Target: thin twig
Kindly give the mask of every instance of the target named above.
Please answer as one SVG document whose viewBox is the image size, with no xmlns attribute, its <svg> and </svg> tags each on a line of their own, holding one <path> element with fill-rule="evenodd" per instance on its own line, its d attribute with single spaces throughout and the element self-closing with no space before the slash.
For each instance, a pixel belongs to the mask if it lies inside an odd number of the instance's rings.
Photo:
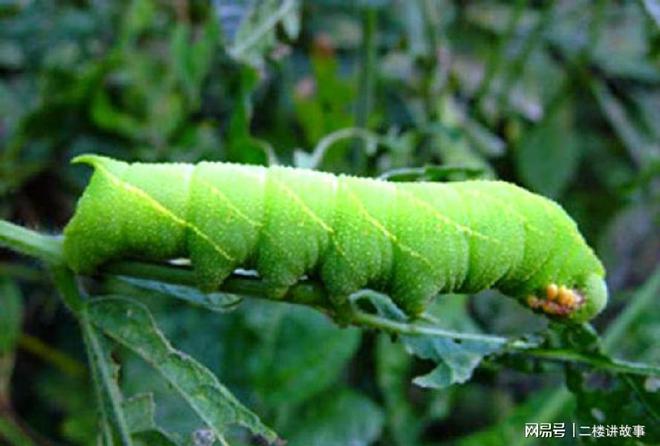
<svg viewBox="0 0 660 446">
<path fill-rule="evenodd" d="M 376 47 L 377 21 L 377 12 L 375 8 L 367 7 L 363 13 L 363 23 L 362 27 L 364 36 L 363 38 L 362 59 L 360 66 L 358 99 L 356 100 L 355 117 L 355 127 L 360 128 L 368 128 L 368 121 L 373 105 L 373 93 L 375 81 L 376 61 L 377 52 Z M 357 169 L 364 166 L 366 157 L 364 153 L 369 153 L 368 145 L 369 141 L 364 139 L 353 146 L 353 150 L 351 155 L 353 159 L 353 164 Z"/>
<path fill-rule="evenodd" d="M 364 128 L 350 127 L 338 130 L 327 135 L 320 140 L 314 149 L 306 166 L 307 168 L 314 169 L 318 168 L 321 164 L 328 150 L 336 143 L 344 139 L 353 138 L 357 138 L 361 139 L 365 142 L 364 147 L 367 154 L 372 154 L 380 140 L 379 135 Z"/>
<path fill-rule="evenodd" d="M 437 327 L 396 321 L 379 316 L 359 311 L 354 311 L 351 315 L 351 321 L 356 325 L 380 330 L 400 335 L 405 335 L 420 336 L 420 335 L 441 337 L 464 341 L 473 341 L 504 346 L 509 346 L 521 349 L 534 347 L 536 345 L 525 341 L 515 340 L 504 337 L 471 333 L 455 332 Z"/>
<path fill-rule="evenodd" d="M 295 8 L 297 4 L 296 0 L 284 0 L 276 11 L 269 15 L 267 19 L 253 30 L 247 38 L 239 42 L 235 42 L 229 51 L 234 57 L 239 58 L 242 56 L 265 35 L 276 27 L 278 23 L 282 20 Z"/>
<path fill-rule="evenodd" d="M 418 322 L 397 321 L 362 311 L 351 305 L 342 309 L 341 321 L 348 324 L 381 330 L 400 335 L 417 336 L 434 336 L 463 341 L 480 342 L 502 346 L 504 352 L 524 354 L 541 359 L 580 363 L 617 373 L 628 373 L 660 376 L 660 367 L 611 359 L 604 356 L 592 356 L 570 350 L 552 350 L 539 348 L 537 344 L 522 340 L 484 334 L 455 332 Z M 274 289 L 255 275 L 241 274 L 236 273 L 222 283 L 219 291 L 259 298 L 286 302 L 314 307 L 336 317 L 338 309 L 333 305 L 322 284 L 313 280 L 304 280 L 287 289 Z M 61 238 L 45 236 L 33 231 L 0 221 L 0 242 L 11 240 L 7 245 L 20 252 L 46 260 L 56 260 L 58 264 L 62 262 Z M 196 281 L 192 270 L 188 267 L 131 261 L 124 261 L 107 265 L 102 272 L 113 275 L 120 275 L 183 285 L 195 286 Z M 603 344 L 607 348 L 615 344 L 629 325 L 655 296 L 660 282 L 660 269 L 640 292 L 635 302 L 627 308 L 606 334 Z M 74 299 L 69 295 L 77 294 L 76 285 L 71 274 L 64 274 L 65 268 L 57 264 L 53 269 L 60 290 L 72 312 L 79 313 L 82 304 L 79 298 Z"/>
<path fill-rule="evenodd" d="M 51 263 L 56 264 L 63 263 L 63 257 L 60 237 L 51 236 L 40 233 L 9 222 L 4 220 L 0 220 L 0 246 L 8 248 L 20 253 Z"/>
<path fill-rule="evenodd" d="M 605 357 L 592 356 L 566 349 L 540 349 L 537 344 L 523 340 L 485 334 L 457 332 L 417 322 L 403 322 L 364 312 L 352 306 L 342 313 L 342 323 L 379 330 L 398 335 L 439 337 L 461 341 L 478 342 L 502 346 L 504 352 L 522 354 L 541 359 L 565 362 L 579 363 L 616 373 L 627 373 L 660 376 L 660 367 L 612 359 Z M 194 276 L 188 268 L 132 262 L 121 262 L 109 266 L 105 271 L 111 274 L 125 275 L 186 285 L 194 285 Z M 276 298 L 291 303 L 315 307 L 333 316 L 334 310 L 323 286 L 313 280 L 305 280 L 295 285 Z M 259 277 L 235 274 L 221 284 L 220 291 L 251 296 L 256 298 L 273 299 L 273 291 Z M 431 320 L 426 316 L 426 322 Z"/>
</svg>

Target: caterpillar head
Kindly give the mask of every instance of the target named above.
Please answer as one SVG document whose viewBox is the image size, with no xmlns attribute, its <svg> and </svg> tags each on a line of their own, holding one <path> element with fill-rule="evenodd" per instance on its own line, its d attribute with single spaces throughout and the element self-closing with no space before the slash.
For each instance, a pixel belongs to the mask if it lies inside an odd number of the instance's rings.
<svg viewBox="0 0 660 446">
<path fill-rule="evenodd" d="M 530 308 L 544 313 L 552 317 L 563 318 L 579 323 L 587 321 L 594 317 L 605 307 L 608 297 L 608 292 L 606 284 L 603 278 L 595 273 L 591 273 L 583 280 L 578 282 L 577 286 L 571 287 L 551 283 L 541 292 L 527 296 L 526 302 Z"/>
</svg>

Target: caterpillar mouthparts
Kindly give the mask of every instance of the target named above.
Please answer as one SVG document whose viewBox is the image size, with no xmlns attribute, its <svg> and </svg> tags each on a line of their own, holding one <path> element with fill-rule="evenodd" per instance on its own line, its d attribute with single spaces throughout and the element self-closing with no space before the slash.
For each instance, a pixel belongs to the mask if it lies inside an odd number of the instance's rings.
<svg viewBox="0 0 660 446">
<path fill-rule="evenodd" d="M 603 279 L 594 275 L 590 275 L 585 281 L 583 287 L 573 288 L 563 285 L 559 285 L 555 283 L 549 283 L 541 293 L 528 295 L 525 300 L 528 306 L 532 309 L 553 316 L 563 316 L 578 321 L 582 321 L 584 314 L 595 314 L 599 312 L 605 304 L 607 297 L 607 288 Z"/>
<path fill-rule="evenodd" d="M 559 286 L 551 282 L 545 289 L 545 298 L 540 298 L 534 295 L 527 296 L 527 303 L 530 308 L 540 310 L 547 314 L 552 315 L 566 316 L 579 308 L 585 303 L 585 297 L 576 290 L 563 286 Z"/>
</svg>

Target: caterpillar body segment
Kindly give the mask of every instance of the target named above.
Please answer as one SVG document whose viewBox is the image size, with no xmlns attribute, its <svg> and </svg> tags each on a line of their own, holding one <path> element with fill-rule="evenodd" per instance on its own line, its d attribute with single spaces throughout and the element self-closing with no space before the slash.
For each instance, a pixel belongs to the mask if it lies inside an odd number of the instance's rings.
<svg viewBox="0 0 660 446">
<path fill-rule="evenodd" d="M 65 257 L 72 270 L 90 274 L 109 259 L 137 258 L 157 261 L 189 257 L 200 288 L 212 291 L 237 268 L 253 268 L 272 286 L 286 289 L 305 276 L 318 277 L 330 295 L 340 300 L 361 289 L 372 288 L 388 293 L 411 317 L 423 312 L 429 300 L 440 292 L 472 292 L 496 287 L 534 309 L 559 318 L 581 321 L 594 317 L 608 300 L 602 265 L 583 239 L 570 217 L 556 203 L 502 181 L 473 181 L 450 183 L 397 183 L 283 167 L 247 166 L 227 163 L 167 164 L 126 163 L 91 154 L 75 159 L 94 166 L 95 172 L 64 232 Z"/>
</svg>

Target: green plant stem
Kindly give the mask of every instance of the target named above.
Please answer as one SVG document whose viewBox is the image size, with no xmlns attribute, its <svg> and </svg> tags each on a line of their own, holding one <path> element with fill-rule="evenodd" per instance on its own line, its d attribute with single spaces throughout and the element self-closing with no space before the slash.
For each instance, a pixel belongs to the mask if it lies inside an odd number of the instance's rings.
<svg viewBox="0 0 660 446">
<path fill-rule="evenodd" d="M 538 348 L 533 343 L 496 336 L 479 334 L 454 332 L 436 327 L 394 321 L 375 315 L 356 311 L 350 315 L 350 322 L 355 325 L 376 329 L 400 335 L 422 335 L 443 337 L 463 341 L 472 341 L 500 345 L 511 352 L 520 353 L 536 358 L 589 365 L 604 370 L 617 373 L 629 373 L 643 375 L 651 375 L 660 376 L 660 367 L 645 364 L 616 360 L 603 357 L 591 356 L 570 350 L 562 349 L 553 349 L 553 350 Z"/>
<path fill-rule="evenodd" d="M 580 363 L 617 373 L 628 373 L 660 376 L 660 368 L 648 365 L 591 356 L 568 350 L 552 350 L 537 348 L 534 343 L 497 336 L 449 331 L 438 327 L 415 323 L 400 322 L 351 308 L 348 313 L 342 315 L 344 323 L 380 330 L 399 335 L 421 335 L 442 337 L 462 341 L 473 341 L 499 345 L 510 351 L 542 359 L 566 362 Z M 108 274 L 136 277 L 191 286 L 195 286 L 195 279 L 191 270 L 187 268 L 135 262 L 119 262 L 108 266 L 104 271 Z M 312 281 L 301 281 L 278 298 L 290 303 L 312 306 L 332 314 L 333 309 L 322 285 Z M 273 291 L 255 276 L 242 276 L 234 274 L 221 285 L 220 291 L 260 298 L 273 299 Z"/>
<path fill-rule="evenodd" d="M 78 314 L 82 309 L 84 305 L 84 300 L 79 290 L 76 279 L 71 270 L 61 265 L 57 265 L 50 268 L 53 279 L 57 289 L 63 301 L 69 310 L 76 314 Z"/>
<path fill-rule="evenodd" d="M 45 235 L 0 219 L 0 245 L 26 255 L 37 258 L 48 263 L 55 264 L 59 264 L 63 263 L 63 258 L 60 237 Z"/>
<path fill-rule="evenodd" d="M 605 357 L 589 356 L 571 351 L 539 349 L 534 343 L 497 336 L 455 332 L 424 324 L 395 321 L 350 307 L 341 316 L 343 323 L 381 330 L 400 335 L 422 335 L 443 337 L 463 341 L 474 341 L 500 345 L 510 352 L 521 353 L 542 359 L 581 363 L 618 373 L 630 373 L 660 376 L 660 368 L 653 366 L 609 359 Z M 258 298 L 281 301 L 313 307 L 337 317 L 336 310 L 321 283 L 306 279 L 287 289 L 274 289 L 254 275 L 234 274 L 221 284 L 219 291 Z M 107 274 L 133 277 L 195 287 L 196 283 L 193 271 L 187 267 L 131 261 L 123 261 L 107 265 L 101 272 Z M 631 322 L 635 320 L 656 294 L 660 283 L 660 271 L 658 271 L 639 293 L 634 301 L 613 325 L 604 338 L 604 346 L 608 348 L 619 340 Z M 18 227 L 20 231 L 11 230 L 21 235 L 21 243 L 15 243 L 21 252 L 43 258 L 62 259 L 61 238 L 51 237 L 45 245 L 38 243 L 45 236 L 33 231 Z M 52 267 L 58 288 L 66 303 L 75 313 L 79 313 L 84 302 L 78 290 L 72 273 L 62 266 Z M 4 236 L 0 226 L 0 239 Z"/>
<path fill-rule="evenodd" d="M 119 403 L 121 399 L 116 383 L 112 379 L 112 375 L 101 349 L 100 342 L 89 320 L 84 304 L 85 299 L 77 285 L 72 271 L 60 265 L 51 267 L 55 286 L 64 302 L 77 318 L 80 326 L 93 382 L 100 410 L 101 420 L 100 425 L 100 441 L 103 446 L 110 446 L 114 444 L 111 426 L 113 421 L 117 428 L 122 446 L 132 446 L 132 441 L 126 430 L 126 424 Z"/>
<path fill-rule="evenodd" d="M 429 121 L 434 121 L 439 118 L 439 107 L 437 106 L 438 96 L 438 91 L 435 84 L 436 76 L 438 72 L 439 65 L 440 43 L 439 33 L 440 25 L 436 19 L 437 15 L 433 3 L 429 0 L 418 0 L 423 19 L 424 34 L 428 44 L 428 52 L 423 60 L 421 85 L 422 95 L 426 116 Z"/>
<path fill-rule="evenodd" d="M 377 53 L 376 48 L 377 14 L 377 9 L 368 6 L 363 13 L 363 32 L 364 36 L 363 41 L 361 71 L 360 70 L 358 99 L 356 103 L 355 116 L 355 127 L 367 129 L 369 117 L 371 113 L 373 104 L 373 93 L 375 81 L 375 71 Z M 366 147 L 369 141 L 361 140 L 354 147 L 352 153 L 354 164 L 358 169 L 364 167 L 366 160 L 365 154 L 370 152 Z"/>
<path fill-rule="evenodd" d="M 300 282 L 286 290 L 280 290 L 274 289 L 255 276 L 237 273 L 228 278 L 223 282 L 218 291 L 258 298 L 273 300 L 278 300 L 330 310 L 329 301 L 323 287 L 315 282 L 306 280 Z M 103 269 L 104 273 L 121 276 L 127 276 L 169 283 L 196 287 L 196 279 L 191 269 L 184 267 L 169 265 L 147 263 L 134 261 L 124 261 L 109 264 Z"/>
<path fill-rule="evenodd" d="M 46 362 L 51 364 L 66 374 L 76 378 L 85 376 L 87 371 L 83 364 L 68 355 L 57 350 L 35 337 L 27 334 L 22 334 L 19 339 L 18 344 L 20 348 L 40 358 Z"/>
<path fill-rule="evenodd" d="M 311 155 L 309 163 L 307 167 L 312 169 L 316 169 L 320 166 L 328 151 L 333 145 L 342 140 L 351 138 L 360 139 L 364 142 L 363 147 L 367 154 L 372 154 L 375 150 L 380 140 L 379 135 L 364 128 L 348 127 L 329 133 L 320 140 L 315 147 Z"/>
<path fill-rule="evenodd" d="M 513 348 L 532 348 L 534 344 L 523 342 L 525 341 L 513 340 L 503 337 L 469 333 L 463 333 L 455 332 L 436 327 L 396 321 L 360 311 L 355 309 L 351 314 L 351 322 L 356 325 L 388 332 L 400 335 L 410 335 L 415 336 L 422 335 L 444 337 L 464 341 L 474 341 L 505 346 L 505 345 L 516 346 Z"/>
<path fill-rule="evenodd" d="M 559 360 L 565 362 L 580 363 L 604 370 L 616 373 L 622 373 L 637 374 L 646 376 L 651 375 L 660 377 L 660 367 L 641 363 L 610 359 L 606 357 L 589 356 L 572 350 L 560 349 L 549 350 L 545 349 L 531 349 L 524 350 L 524 354 L 541 359 Z"/>
<path fill-rule="evenodd" d="M 367 128 L 369 115 L 372 109 L 373 95 L 375 80 L 377 49 L 376 45 L 377 23 L 377 10 L 374 8 L 368 8 L 364 11 L 363 26 L 364 31 L 363 54 L 363 67 L 360 80 L 360 99 L 356 113 L 356 126 L 362 128 Z"/>
</svg>

